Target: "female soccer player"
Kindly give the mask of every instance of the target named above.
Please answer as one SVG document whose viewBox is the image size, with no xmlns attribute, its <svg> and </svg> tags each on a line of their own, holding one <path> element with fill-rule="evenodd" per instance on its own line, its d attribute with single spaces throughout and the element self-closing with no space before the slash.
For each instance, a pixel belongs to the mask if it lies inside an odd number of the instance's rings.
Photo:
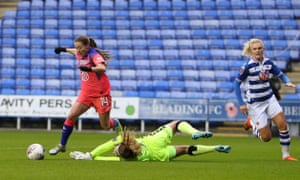
<svg viewBox="0 0 300 180">
<path fill-rule="evenodd" d="M 75 39 L 75 48 L 67 48 L 59 47 L 55 49 L 55 53 L 59 54 L 62 52 L 67 52 L 73 55 L 77 58 L 79 68 L 81 72 L 81 89 L 80 94 L 75 103 L 72 107 L 65 121 L 62 129 L 62 133 L 60 143 L 55 148 L 50 149 L 49 154 L 55 155 L 59 152 L 66 152 L 66 147 L 67 141 L 72 132 L 73 128 L 78 117 L 85 112 L 91 107 L 94 107 L 99 114 L 100 124 L 102 128 L 107 129 L 113 128 L 119 131 L 123 131 L 121 125 L 117 119 L 110 118 L 111 102 L 111 97 L 110 93 L 111 89 L 109 79 L 105 73 L 107 65 L 107 61 L 111 58 L 110 54 L 106 51 L 99 50 L 94 40 L 86 36 L 80 36 Z"/>
<path fill-rule="evenodd" d="M 194 128 L 188 123 L 184 121 L 173 121 L 169 123 L 160 127 L 148 135 L 140 138 L 136 138 L 133 134 L 125 129 L 122 134 L 115 138 L 105 143 L 100 145 L 90 152 L 84 153 L 76 151 L 70 153 L 70 157 L 77 160 L 95 160 L 116 161 L 125 160 L 148 161 L 169 161 L 177 157 L 185 154 L 192 155 L 197 155 L 215 151 L 220 152 L 229 153 L 231 148 L 230 146 L 226 145 L 207 146 L 203 145 L 170 145 L 172 139 L 176 131 L 191 135 L 193 139 L 203 138 L 207 138 L 212 136 L 212 132 L 206 132 L 200 131 Z M 114 151 L 114 156 L 104 156 L 103 154 L 109 151 Z"/>
<path fill-rule="evenodd" d="M 272 119 L 279 130 L 282 155 L 283 160 L 293 161 L 297 160 L 291 156 L 289 150 L 291 140 L 285 117 L 281 107 L 279 104 L 272 91 L 268 80 L 271 72 L 275 76 L 277 76 L 284 82 L 286 86 L 294 88 L 296 87 L 282 71 L 269 59 L 264 56 L 264 45 L 261 39 L 250 39 L 244 46 L 242 54 L 251 58 L 249 60 L 245 65 L 241 67 L 240 72 L 235 81 L 234 86 L 238 101 L 240 105 L 240 109 L 243 114 L 248 114 L 253 122 L 253 129 L 255 133 L 262 141 L 267 142 L 271 140 L 272 136 L 271 130 L 268 124 L 268 118 Z M 242 98 L 240 86 L 242 82 L 245 83 L 246 93 L 246 105 Z"/>
</svg>

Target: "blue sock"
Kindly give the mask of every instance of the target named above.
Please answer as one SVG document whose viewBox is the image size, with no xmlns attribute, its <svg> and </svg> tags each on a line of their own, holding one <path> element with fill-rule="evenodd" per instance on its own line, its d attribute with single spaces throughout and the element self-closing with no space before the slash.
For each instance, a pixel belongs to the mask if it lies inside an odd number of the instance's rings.
<svg viewBox="0 0 300 180">
<path fill-rule="evenodd" d="M 62 130 L 62 134 L 60 144 L 62 145 L 66 145 L 69 137 L 71 134 L 73 130 L 73 126 L 69 126 L 65 124 L 64 125 Z"/>
<path fill-rule="evenodd" d="M 114 128 L 118 127 L 119 124 L 118 121 L 112 118 L 110 118 L 110 128 L 116 129 Z"/>
</svg>

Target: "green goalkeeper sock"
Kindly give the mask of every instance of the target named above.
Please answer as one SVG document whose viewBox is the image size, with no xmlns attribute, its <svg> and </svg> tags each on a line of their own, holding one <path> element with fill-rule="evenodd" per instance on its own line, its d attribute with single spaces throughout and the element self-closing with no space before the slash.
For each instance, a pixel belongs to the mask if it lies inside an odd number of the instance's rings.
<svg viewBox="0 0 300 180">
<path fill-rule="evenodd" d="M 191 135 L 192 135 L 197 132 L 200 131 L 194 128 L 188 123 L 184 121 L 182 121 L 178 123 L 177 128 L 180 132 L 185 133 Z"/>
<path fill-rule="evenodd" d="M 198 155 L 211 152 L 215 151 L 216 146 L 212 146 L 200 145 L 192 145 L 194 146 L 190 146 L 188 150 L 188 153 L 191 155 Z"/>
<path fill-rule="evenodd" d="M 101 156 L 98 156 L 94 157 L 94 160 L 105 161 L 120 161 L 120 159 L 121 158 L 112 156 L 110 157 Z"/>
<path fill-rule="evenodd" d="M 108 151 L 109 151 L 113 150 L 116 145 L 120 144 L 122 140 L 121 136 L 117 136 L 117 137 L 98 146 L 93 150 L 90 152 L 93 158 L 99 156 Z"/>
</svg>

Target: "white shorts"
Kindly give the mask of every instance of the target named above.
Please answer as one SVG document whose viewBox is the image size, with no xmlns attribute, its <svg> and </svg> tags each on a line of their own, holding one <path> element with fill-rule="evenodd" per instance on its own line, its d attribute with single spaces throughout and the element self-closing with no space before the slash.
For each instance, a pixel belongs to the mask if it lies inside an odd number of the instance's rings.
<svg viewBox="0 0 300 180">
<path fill-rule="evenodd" d="M 258 129 L 264 128 L 264 127 L 268 125 L 268 119 L 271 119 L 281 112 L 282 112 L 282 109 L 274 95 L 271 98 L 263 102 L 260 102 L 251 104 L 247 104 L 248 111 L 248 115 L 249 115 L 254 126 Z"/>
</svg>

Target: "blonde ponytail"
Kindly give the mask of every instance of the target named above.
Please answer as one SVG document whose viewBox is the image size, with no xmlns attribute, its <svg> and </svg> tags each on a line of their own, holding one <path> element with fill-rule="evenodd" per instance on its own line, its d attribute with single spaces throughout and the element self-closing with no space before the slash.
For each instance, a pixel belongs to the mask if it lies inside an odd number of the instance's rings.
<svg viewBox="0 0 300 180">
<path fill-rule="evenodd" d="M 251 39 L 245 43 L 242 51 L 242 55 L 245 56 L 251 56 L 251 50 L 250 45 L 254 43 L 261 43 L 264 47 L 264 44 L 262 40 L 260 39 L 254 38 L 252 39 Z"/>
<path fill-rule="evenodd" d="M 121 143 L 118 148 L 119 154 L 122 158 L 127 159 L 135 158 L 137 155 L 141 153 L 141 145 L 135 138 L 134 134 L 131 132 L 126 129 L 128 128 L 124 128 L 124 130 L 122 134 L 122 139 L 123 139 Z"/>
</svg>

